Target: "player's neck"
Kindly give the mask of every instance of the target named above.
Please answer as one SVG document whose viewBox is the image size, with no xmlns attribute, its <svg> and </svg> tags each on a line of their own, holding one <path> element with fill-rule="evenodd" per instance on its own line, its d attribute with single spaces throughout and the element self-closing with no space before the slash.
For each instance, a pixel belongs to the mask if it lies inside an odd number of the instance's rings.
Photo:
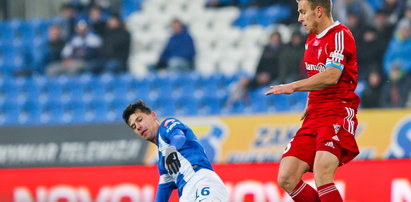
<svg viewBox="0 0 411 202">
<path fill-rule="evenodd" d="M 318 25 L 318 29 L 316 30 L 316 34 L 318 35 L 320 34 L 326 29 L 334 24 L 334 21 L 332 17 L 330 18 L 324 18 Z"/>
</svg>

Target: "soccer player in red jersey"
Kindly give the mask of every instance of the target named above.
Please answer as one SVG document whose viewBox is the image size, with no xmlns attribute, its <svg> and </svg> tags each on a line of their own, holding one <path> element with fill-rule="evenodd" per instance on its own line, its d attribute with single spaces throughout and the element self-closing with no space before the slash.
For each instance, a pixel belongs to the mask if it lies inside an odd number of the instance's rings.
<svg viewBox="0 0 411 202">
<path fill-rule="evenodd" d="M 354 91 L 357 85 L 358 68 L 357 64 L 355 39 L 348 28 L 333 19 L 331 14 L 332 6 L 331 0 L 297 0 L 299 16 L 298 21 L 302 24 L 309 35 L 306 41 L 304 59 L 306 69 L 309 77 L 301 80 L 286 84 L 271 86 L 265 95 L 276 94 L 289 94 L 299 91 L 309 91 L 308 101 L 304 116 L 304 120 L 302 125 L 288 145 L 284 153 L 280 164 L 278 180 L 279 185 L 296 201 L 307 201 L 338 202 L 343 200 L 333 182 L 335 173 L 337 168 L 353 159 L 359 152 L 354 135 L 357 125 L 356 115 L 359 104 L 359 98 Z M 301 180 L 303 173 L 313 171 L 316 186 L 318 191 L 305 183 Z"/>
</svg>

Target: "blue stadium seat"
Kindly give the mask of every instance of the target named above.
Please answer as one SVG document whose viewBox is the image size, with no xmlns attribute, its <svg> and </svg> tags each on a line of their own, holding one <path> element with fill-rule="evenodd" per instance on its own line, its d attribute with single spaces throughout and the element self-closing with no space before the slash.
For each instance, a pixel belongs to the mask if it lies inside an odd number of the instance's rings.
<svg viewBox="0 0 411 202">
<path fill-rule="evenodd" d="M 267 96 L 268 98 L 268 105 L 270 106 L 274 106 L 274 110 L 277 112 L 285 112 L 290 111 L 291 108 L 290 99 L 289 100 L 290 96 L 288 95 L 283 94 L 279 95 L 273 95 Z"/>
<path fill-rule="evenodd" d="M 37 18 L 33 18 L 26 21 L 27 25 L 29 26 L 31 31 L 33 32 L 34 36 L 47 36 L 47 35 L 49 24 L 47 20 Z"/>
<path fill-rule="evenodd" d="M 121 9 L 122 19 L 124 20 L 132 13 L 140 10 L 141 8 L 141 1 L 143 0 L 123 0 L 122 2 Z"/>
<path fill-rule="evenodd" d="M 42 110 L 43 112 L 44 105 L 36 101 L 28 101 L 22 105 L 22 111 L 19 117 L 19 123 L 23 125 L 37 125 L 41 123 L 41 119 L 40 121 Z"/>
<path fill-rule="evenodd" d="M 2 102 L 15 103 L 17 104 L 18 102 L 17 98 L 19 97 L 20 89 L 20 88 L 18 85 L 15 81 L 16 80 L 10 80 L 6 82 L 3 82 L 0 86 L 0 98 Z"/>
<path fill-rule="evenodd" d="M 257 88 L 259 89 L 250 90 L 248 94 L 248 96 L 250 104 L 250 108 L 251 112 L 256 113 L 266 113 L 269 111 L 268 100 L 269 98 L 263 94 L 269 89 L 265 88 Z"/>
<path fill-rule="evenodd" d="M 83 123 L 90 122 L 91 120 L 91 118 L 86 116 L 87 114 L 87 110 L 86 109 L 87 107 L 85 103 L 76 101 L 72 101 L 64 105 L 64 110 L 68 117 L 67 118 L 65 121 L 68 123 Z"/>
<path fill-rule="evenodd" d="M 117 99 L 119 98 L 115 99 L 111 102 L 107 103 L 108 111 L 108 115 L 107 113 L 108 119 L 113 119 L 117 121 L 121 121 L 122 119 L 122 115 L 123 111 L 130 103 L 128 102 L 124 99 Z"/>
<path fill-rule="evenodd" d="M 160 97 L 156 99 L 154 99 L 152 104 L 152 108 L 157 114 L 160 117 L 174 116 L 176 112 L 176 104 L 175 100 L 169 97 Z"/>
<path fill-rule="evenodd" d="M 116 117 L 109 117 L 109 108 L 107 103 L 101 100 L 95 100 L 87 104 L 86 109 L 86 117 L 87 121 L 95 122 L 99 122 L 114 121 Z"/>
<path fill-rule="evenodd" d="M 262 9 L 257 18 L 258 24 L 259 24 L 265 27 L 275 24 L 289 17 L 290 13 L 290 8 L 286 6 L 278 5 L 275 5 L 267 7 L 263 9 Z"/>
<path fill-rule="evenodd" d="M 3 31 L 2 36 L 5 40 L 10 41 L 16 38 L 22 37 L 22 31 L 24 30 L 25 24 L 23 20 L 19 19 L 12 19 L 4 22 L 4 27 Z"/>
<path fill-rule="evenodd" d="M 41 87 L 43 86 L 37 85 L 37 84 L 35 80 L 31 78 L 26 78 L 24 83 L 22 83 L 20 87 L 21 89 L 20 91 L 23 96 L 24 96 L 26 101 L 33 102 L 40 102 L 41 100 Z"/>
<path fill-rule="evenodd" d="M 237 1 L 239 5 L 239 6 L 244 7 L 249 6 L 252 2 L 252 0 L 237 0 Z"/>
<path fill-rule="evenodd" d="M 44 124 L 52 124 L 50 125 L 64 124 L 69 122 L 67 115 L 65 112 L 63 103 L 53 100 L 47 100 L 45 104 L 44 102 L 44 107 L 42 107 L 42 110 L 40 118 L 40 122 Z"/>
<path fill-rule="evenodd" d="M 193 116 L 197 115 L 198 111 L 198 104 L 196 99 L 194 98 L 187 98 L 183 97 L 176 100 L 176 116 Z"/>
<path fill-rule="evenodd" d="M 290 103 L 291 107 L 290 105 L 292 111 L 303 111 L 305 109 L 306 105 L 307 97 L 308 93 L 306 92 L 295 92 L 289 96 Z"/>
<path fill-rule="evenodd" d="M 0 125 L 17 125 L 18 123 L 19 115 L 21 112 L 21 106 L 16 103 L 12 102 L 7 102 L 0 105 L 0 117 L 1 115 Z"/>
<path fill-rule="evenodd" d="M 201 115 L 218 115 L 222 109 L 223 103 L 221 99 L 211 96 L 204 96 L 198 100 L 199 105 L 199 109 L 198 114 Z"/>
<path fill-rule="evenodd" d="M 256 24 L 257 18 L 259 11 L 257 8 L 253 7 L 248 7 L 250 8 L 241 9 L 239 17 L 235 20 L 234 25 L 239 27 L 242 28 L 252 24 Z"/>
<path fill-rule="evenodd" d="M 77 79 L 79 78 L 77 77 L 72 77 L 72 79 L 63 86 L 63 92 L 64 96 L 67 96 L 68 101 L 84 102 L 85 100 L 85 85 Z"/>
</svg>

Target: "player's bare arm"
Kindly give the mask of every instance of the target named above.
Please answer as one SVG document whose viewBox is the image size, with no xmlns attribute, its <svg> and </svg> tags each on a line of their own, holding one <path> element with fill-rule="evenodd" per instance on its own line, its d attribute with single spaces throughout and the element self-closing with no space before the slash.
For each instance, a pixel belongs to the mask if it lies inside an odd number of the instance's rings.
<svg viewBox="0 0 411 202">
<path fill-rule="evenodd" d="M 265 95 L 276 94 L 291 94 L 297 91 L 310 91 L 321 90 L 329 86 L 337 84 L 338 81 L 342 73 L 342 71 L 334 67 L 328 67 L 325 72 L 321 72 L 309 78 L 296 81 L 291 83 L 272 86 L 270 86 L 270 90 L 265 93 Z"/>
</svg>

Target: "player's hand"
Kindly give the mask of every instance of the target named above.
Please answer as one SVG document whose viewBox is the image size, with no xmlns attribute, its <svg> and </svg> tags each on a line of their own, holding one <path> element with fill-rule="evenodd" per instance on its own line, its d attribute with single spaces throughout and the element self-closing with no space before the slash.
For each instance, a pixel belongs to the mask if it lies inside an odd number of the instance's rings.
<svg viewBox="0 0 411 202">
<path fill-rule="evenodd" d="M 177 155 L 176 147 L 172 146 L 169 146 L 165 151 L 165 160 L 166 166 L 170 173 L 171 174 L 176 174 L 178 173 L 181 166 L 181 164 L 178 158 L 178 153 Z"/>
<path fill-rule="evenodd" d="M 290 94 L 294 93 L 294 90 L 290 84 L 282 84 L 280 85 L 270 86 L 270 90 L 265 93 L 265 95 L 269 95 L 274 94 L 278 95 L 281 94 Z"/>
</svg>

